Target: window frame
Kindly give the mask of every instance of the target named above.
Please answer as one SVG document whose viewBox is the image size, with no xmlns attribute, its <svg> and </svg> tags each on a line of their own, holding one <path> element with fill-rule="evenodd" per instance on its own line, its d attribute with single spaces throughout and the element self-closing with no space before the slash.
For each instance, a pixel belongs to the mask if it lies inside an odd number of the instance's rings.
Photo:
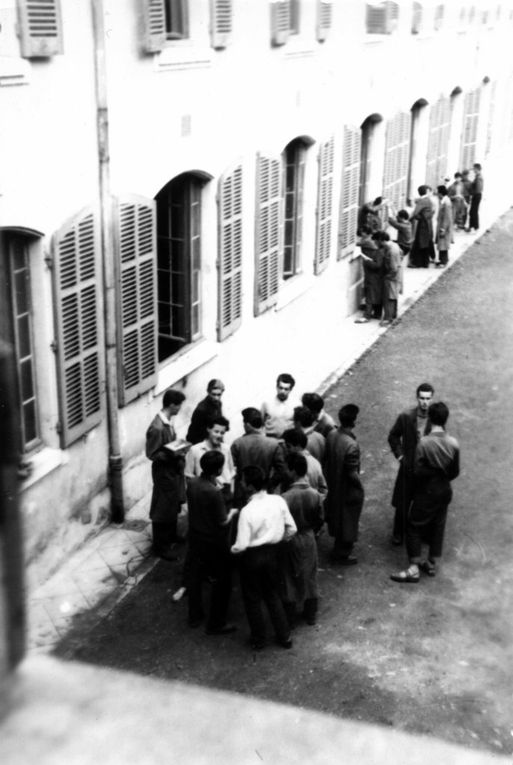
<svg viewBox="0 0 513 765">
<path fill-rule="evenodd" d="M 282 184 L 283 194 L 283 237 L 281 267 L 281 280 L 286 281 L 302 273 L 302 250 L 303 228 L 306 157 L 307 145 L 299 138 L 288 143 L 282 154 L 283 180 Z M 291 268 L 286 275 L 287 248 L 291 247 Z M 289 194 L 292 198 L 292 217 L 287 217 L 287 203 Z M 293 178 L 293 188 L 288 188 L 288 168 L 292 168 Z M 290 221 L 292 233 L 291 242 L 287 242 L 287 225 Z M 294 152 L 293 162 L 289 162 L 287 155 L 290 150 Z"/>
</svg>

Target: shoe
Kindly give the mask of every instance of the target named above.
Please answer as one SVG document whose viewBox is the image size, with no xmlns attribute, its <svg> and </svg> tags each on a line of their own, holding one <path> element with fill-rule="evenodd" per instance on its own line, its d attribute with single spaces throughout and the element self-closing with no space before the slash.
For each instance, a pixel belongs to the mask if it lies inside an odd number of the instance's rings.
<svg viewBox="0 0 513 765">
<path fill-rule="evenodd" d="M 404 543 L 403 542 L 402 538 L 396 535 L 393 535 L 391 538 L 391 544 L 394 546 L 400 546 Z"/>
<path fill-rule="evenodd" d="M 391 320 L 381 320 L 379 324 L 381 326 L 387 326 L 393 323 L 392 322 Z"/>
<path fill-rule="evenodd" d="M 262 650 L 265 646 L 265 642 L 264 640 L 256 639 L 251 639 L 250 642 L 250 646 L 251 650 L 256 651 Z"/>
<path fill-rule="evenodd" d="M 173 562 L 178 560 L 177 556 L 173 554 L 171 550 L 152 550 L 153 555 L 161 559 L 169 562 Z"/>
<path fill-rule="evenodd" d="M 331 561 L 336 564 L 344 566 L 348 566 L 357 564 L 358 560 L 355 556 L 351 555 L 345 556 L 344 557 L 340 556 L 335 556 L 331 555 Z"/>
<path fill-rule="evenodd" d="M 371 320 L 370 319 L 363 317 L 356 319 L 354 323 L 359 324 L 367 323 Z"/>
<path fill-rule="evenodd" d="M 236 631 L 237 627 L 232 624 L 225 624 L 224 626 L 217 628 L 209 628 L 207 627 L 205 631 L 207 635 L 225 635 L 230 634 Z"/>
<path fill-rule="evenodd" d="M 277 643 L 282 647 L 286 649 L 290 649 L 293 647 L 293 643 L 292 639 L 289 637 L 287 638 L 277 638 Z"/>
<path fill-rule="evenodd" d="M 419 569 L 428 575 L 428 576 L 433 577 L 436 575 L 436 569 L 435 564 L 428 560 L 422 561 L 419 565 Z"/>
<path fill-rule="evenodd" d="M 418 583 L 420 578 L 418 571 L 414 573 L 415 570 L 410 567 L 410 568 L 390 575 L 390 580 L 401 583 Z"/>
<path fill-rule="evenodd" d="M 172 600 L 173 602 L 177 602 L 181 600 L 182 598 L 186 593 L 186 588 L 182 586 L 172 595 Z"/>
<path fill-rule="evenodd" d="M 197 619 L 195 620 L 189 620 L 188 622 L 188 626 L 191 628 L 197 628 L 200 626 L 201 626 L 203 619 Z"/>
<path fill-rule="evenodd" d="M 312 626 L 316 625 L 317 621 L 316 617 L 314 616 L 307 616 L 303 614 L 303 617 L 307 625 Z"/>
</svg>

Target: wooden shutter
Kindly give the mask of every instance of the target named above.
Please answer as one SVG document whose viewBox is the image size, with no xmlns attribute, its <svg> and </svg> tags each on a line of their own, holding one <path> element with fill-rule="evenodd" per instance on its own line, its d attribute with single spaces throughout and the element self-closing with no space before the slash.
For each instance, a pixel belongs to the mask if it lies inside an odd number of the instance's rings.
<svg viewBox="0 0 513 765">
<path fill-rule="evenodd" d="M 440 4 L 435 7 L 434 18 L 434 29 L 438 32 L 443 26 L 444 22 L 445 10 L 445 6 L 442 4 Z"/>
<path fill-rule="evenodd" d="M 495 107 L 497 87 L 497 82 L 495 81 L 491 84 L 491 88 L 489 104 L 487 128 L 485 151 L 485 158 L 490 154 L 492 143 L 493 131 L 495 112 Z"/>
<path fill-rule="evenodd" d="M 127 195 L 115 201 L 115 240 L 118 281 L 117 307 L 118 311 L 118 377 L 119 403 L 122 407 L 155 385 L 157 380 L 157 327 L 156 292 L 156 201 L 132 195 Z"/>
<path fill-rule="evenodd" d="M 366 30 L 368 34 L 389 34 L 396 30 L 399 13 L 399 7 L 397 3 L 393 2 L 383 1 L 383 2 L 366 3 Z"/>
<path fill-rule="evenodd" d="M 359 128 L 344 127 L 343 163 L 342 176 L 342 187 L 340 213 L 338 258 L 340 258 L 353 251 L 356 239 L 358 212 L 361 141 L 361 132 Z"/>
<path fill-rule="evenodd" d="M 219 186 L 219 256 L 218 267 L 219 279 L 218 302 L 219 307 L 218 330 L 218 339 L 223 340 L 235 331 L 241 325 L 242 306 L 242 166 L 237 166 L 234 170 L 221 178 Z"/>
<path fill-rule="evenodd" d="M 317 36 L 317 40 L 321 42 L 325 40 L 327 37 L 332 24 L 332 0 L 317 0 L 317 28 L 316 32 Z"/>
<path fill-rule="evenodd" d="M 226 47 L 230 42 L 232 31 L 232 19 L 233 13 L 232 0 L 210 0 L 211 28 L 211 44 L 214 49 L 221 49 Z"/>
<path fill-rule="evenodd" d="M 92 209 L 84 211 L 63 226 L 56 234 L 53 241 L 53 260 L 54 306 L 56 330 L 56 351 L 60 406 L 60 430 L 62 447 L 68 446 L 100 422 L 103 417 L 103 403 L 102 390 L 103 382 L 102 313 L 100 309 L 100 277 L 99 254 L 100 250 L 98 217 Z"/>
<path fill-rule="evenodd" d="M 461 148 L 461 159 L 460 163 L 461 169 L 470 169 L 475 160 L 475 155 L 480 104 L 480 89 L 478 88 L 465 95 L 464 108 L 463 128 Z"/>
<path fill-rule="evenodd" d="M 314 270 L 315 274 L 321 273 L 328 264 L 331 248 L 332 208 L 334 151 L 334 137 L 321 144 L 319 154 L 319 175 L 316 230 L 316 241 Z"/>
<path fill-rule="evenodd" d="M 413 5 L 412 14 L 411 33 L 416 35 L 422 31 L 423 23 L 423 7 L 422 3 L 418 2 L 414 2 Z"/>
<path fill-rule="evenodd" d="M 158 52 L 165 46 L 166 38 L 165 0 L 142 0 L 144 25 L 143 47 L 146 52 Z"/>
<path fill-rule="evenodd" d="M 387 125 L 385 147 L 384 179 L 383 196 L 392 202 L 397 209 L 405 205 L 406 197 L 410 143 L 411 113 L 396 113 L 393 119 L 389 121 Z"/>
<path fill-rule="evenodd" d="M 277 46 L 285 44 L 289 38 L 290 30 L 290 5 L 289 0 L 272 0 L 271 5 L 271 41 L 273 45 Z"/>
<path fill-rule="evenodd" d="M 434 188 L 441 184 L 447 172 L 449 136 L 450 132 L 451 115 L 450 100 L 441 96 L 436 103 L 431 107 L 429 118 L 429 130 L 426 175 L 426 182 Z"/>
<path fill-rule="evenodd" d="M 281 263 L 282 235 L 282 197 L 281 184 L 282 176 L 281 159 L 266 157 L 259 155 L 257 159 L 257 173 L 256 236 L 255 253 L 256 257 L 255 270 L 255 315 L 259 315 L 276 303 L 279 285 L 279 278 Z"/>
<path fill-rule="evenodd" d="M 19 27 L 21 46 L 21 55 L 27 58 L 48 57 L 63 52 L 62 21 L 61 15 L 60 0 L 18 0 Z"/>
</svg>

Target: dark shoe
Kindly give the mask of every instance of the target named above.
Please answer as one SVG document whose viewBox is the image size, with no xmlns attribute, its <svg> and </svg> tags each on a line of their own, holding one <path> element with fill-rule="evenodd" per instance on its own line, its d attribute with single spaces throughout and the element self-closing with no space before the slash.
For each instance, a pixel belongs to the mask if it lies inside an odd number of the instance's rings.
<svg viewBox="0 0 513 765">
<path fill-rule="evenodd" d="M 303 614 L 303 617 L 307 625 L 313 626 L 315 625 L 317 621 L 316 616 L 308 615 Z"/>
<path fill-rule="evenodd" d="M 197 628 L 201 626 L 203 619 L 197 619 L 193 620 L 189 620 L 188 622 L 188 626 L 191 628 Z"/>
<path fill-rule="evenodd" d="M 256 651 L 262 650 L 265 646 L 265 641 L 263 640 L 250 638 L 250 646 L 251 650 Z"/>
<path fill-rule="evenodd" d="M 224 626 L 217 628 L 209 628 L 207 627 L 205 631 L 207 635 L 225 635 L 230 634 L 236 631 L 237 627 L 232 624 L 225 624 Z"/>
<path fill-rule="evenodd" d="M 290 649 L 293 647 L 293 643 L 292 639 L 289 637 L 287 638 L 277 638 L 277 643 L 282 647 L 286 649 Z"/>
<path fill-rule="evenodd" d="M 343 566 L 347 566 L 356 565 L 358 561 L 356 557 L 352 555 L 342 557 L 332 556 L 331 558 L 332 562 Z"/>
<path fill-rule="evenodd" d="M 419 563 L 419 569 L 428 575 L 428 576 L 433 577 L 436 575 L 436 569 L 435 564 L 428 560 Z"/>
<path fill-rule="evenodd" d="M 165 560 L 169 562 L 173 562 L 178 560 L 177 556 L 173 554 L 172 550 L 163 550 L 153 549 L 152 551 L 154 556 L 158 557 L 163 560 Z"/>
<path fill-rule="evenodd" d="M 403 583 L 418 583 L 420 578 L 419 573 L 410 568 L 390 575 L 390 579 L 396 582 Z"/>
<path fill-rule="evenodd" d="M 394 546 L 400 546 L 404 543 L 403 542 L 402 538 L 396 535 L 393 535 L 391 539 L 391 544 Z"/>
</svg>

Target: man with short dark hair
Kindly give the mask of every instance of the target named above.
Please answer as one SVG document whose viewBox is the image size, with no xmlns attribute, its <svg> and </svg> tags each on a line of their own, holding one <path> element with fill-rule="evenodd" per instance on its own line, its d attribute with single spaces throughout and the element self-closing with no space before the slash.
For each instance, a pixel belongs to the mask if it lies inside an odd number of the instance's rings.
<svg viewBox="0 0 513 765">
<path fill-rule="evenodd" d="M 153 419 L 146 433 L 146 457 L 152 461 L 152 472 L 153 488 L 150 509 L 150 518 L 152 522 L 153 552 L 159 557 L 170 561 L 177 560 L 171 547 L 178 541 L 177 532 L 177 517 L 182 505 L 185 501 L 185 481 L 183 471 L 184 467 L 185 449 L 174 450 L 168 447 L 176 441 L 176 434 L 173 424 L 173 419 L 178 413 L 185 398 L 183 392 L 168 388 L 163 395 L 162 408 Z"/>
<path fill-rule="evenodd" d="M 406 543 L 410 566 L 405 570 L 392 574 L 391 579 L 400 583 L 418 583 L 421 569 L 430 576 L 436 575 L 436 565 L 442 554 L 443 541 L 448 508 L 452 498 L 451 481 L 459 475 L 459 446 L 457 440 L 446 433 L 445 427 L 449 414 L 448 407 L 442 402 L 436 402 L 429 405 L 428 412 L 431 429 L 430 433 L 421 437 L 416 449 L 414 469 L 414 495 L 406 530 Z M 422 543 L 428 544 L 428 558 L 422 561 Z"/>
<path fill-rule="evenodd" d="M 328 485 L 328 494 L 326 504 L 326 518 L 330 535 L 335 538 L 334 545 L 331 555 L 331 560 L 342 565 L 357 564 L 357 559 L 352 553 L 354 544 L 357 540 L 359 522 L 364 500 L 364 491 L 360 478 L 360 448 L 353 431 L 359 411 L 358 405 L 348 404 L 339 409 L 340 427 L 329 434 L 327 440 L 326 470 Z"/>
<path fill-rule="evenodd" d="M 265 603 L 275 631 L 277 641 L 283 648 L 292 648 L 289 625 L 279 593 L 280 582 L 278 548 L 280 542 L 289 540 L 296 532 L 296 526 L 285 501 L 281 496 L 267 494 L 264 471 L 256 466 L 249 466 L 243 469 L 243 485 L 249 500 L 240 513 L 236 540 L 230 551 L 240 557 L 240 577 L 244 603 L 251 634 L 250 639 L 252 648 L 257 651 L 265 646 L 265 623 L 261 603 Z"/>
<path fill-rule="evenodd" d="M 299 406 L 294 408 L 294 427 L 303 431 L 307 438 L 307 449 L 310 454 L 317 459 L 322 466 L 324 462 L 325 450 L 325 438 L 322 434 L 315 430 L 315 421 L 314 416 L 310 409 L 304 406 Z"/>
<path fill-rule="evenodd" d="M 388 435 L 388 442 L 393 453 L 399 462 L 399 468 L 394 487 L 392 499 L 392 504 L 395 509 L 392 536 L 392 544 L 401 545 L 404 540 L 406 525 L 406 520 L 413 496 L 413 473 L 415 450 L 420 437 L 429 433 L 431 427 L 427 416 L 427 412 L 434 393 L 434 387 L 429 383 L 422 383 L 416 389 L 417 406 L 401 413 L 397 418 Z"/>
<path fill-rule="evenodd" d="M 225 461 L 223 454 L 217 450 L 205 451 L 200 459 L 201 475 L 189 480 L 187 490 L 189 530 L 188 573 L 188 596 L 189 626 L 198 627 L 203 619 L 202 588 L 203 582 L 209 577 L 212 581 L 210 605 L 206 626 L 206 634 L 226 634 L 234 631 L 235 627 L 227 624 L 226 620 L 231 587 L 231 561 L 229 551 L 228 525 L 238 511 L 234 508 L 228 512 L 221 488 L 218 483 Z"/>
<path fill-rule="evenodd" d="M 474 178 L 469 189 L 471 194 L 469 216 L 469 224 L 468 229 L 469 233 L 473 228 L 476 232 L 479 228 L 479 207 L 481 202 L 483 189 L 483 177 L 481 171 L 482 169 L 480 163 L 474 163 L 473 167 L 474 173 Z"/>
<path fill-rule="evenodd" d="M 417 267 L 428 268 L 430 260 L 434 260 L 435 254 L 433 240 L 433 218 L 435 212 L 433 202 L 429 194 L 429 187 L 425 185 L 418 186 L 419 197 L 415 202 L 415 207 L 409 219 L 414 223 L 414 238 L 409 258 L 410 262 L 408 267 L 412 268 Z"/>
<path fill-rule="evenodd" d="M 276 438 L 280 438 L 285 430 L 293 426 L 293 414 L 296 403 L 290 396 L 295 384 L 294 378 L 289 373 L 282 373 L 278 375 L 276 382 L 276 394 L 274 398 L 263 402 L 261 410 L 265 432 L 266 436 L 271 436 Z"/>
<path fill-rule="evenodd" d="M 283 445 L 285 455 L 296 453 L 302 454 L 305 458 L 307 463 L 307 470 L 306 477 L 310 486 L 318 492 L 324 500 L 328 493 L 328 488 L 321 464 L 307 449 L 307 435 L 301 430 L 293 428 L 283 432 Z M 290 474 L 286 474 L 282 486 L 282 491 L 289 488 L 291 480 Z"/>
<path fill-rule="evenodd" d="M 291 627 L 295 621 L 298 607 L 302 607 L 302 616 L 309 625 L 315 625 L 318 605 L 317 568 L 318 553 L 315 536 L 321 529 L 324 521 L 322 501 L 318 492 L 311 488 L 306 478 L 307 464 L 304 454 L 292 453 L 287 457 L 287 465 L 292 477 L 291 487 L 282 495 L 288 506 L 297 528 L 297 533 L 282 549 L 283 601 Z"/>
<path fill-rule="evenodd" d="M 263 471 L 266 482 L 271 491 L 282 482 L 285 471 L 284 455 L 277 439 L 270 437 L 266 437 L 263 433 L 263 419 L 260 411 L 254 407 L 248 407 L 241 411 L 243 421 L 244 435 L 234 440 L 231 447 L 235 471 L 234 502 L 237 507 L 242 507 L 247 501 L 242 484 L 243 469 L 251 465 L 260 467 Z"/>
<path fill-rule="evenodd" d="M 335 428 L 335 422 L 331 416 L 324 409 L 324 399 L 318 393 L 305 393 L 302 397 L 301 401 L 304 406 L 311 410 L 314 416 L 314 429 L 326 438 L 329 432 Z"/>
<path fill-rule="evenodd" d="M 224 442 L 224 437 L 229 428 L 229 421 L 221 415 L 210 417 L 206 424 L 207 436 L 204 441 L 193 445 L 189 450 L 186 457 L 185 466 L 185 474 L 187 478 L 198 477 L 202 473 L 201 464 L 201 458 L 206 452 L 214 450 L 223 454 L 224 458 L 224 464 L 223 469 L 218 478 L 218 483 L 222 487 L 225 497 L 228 502 L 233 498 L 233 483 L 235 472 L 232 456 L 230 449 Z"/>
<path fill-rule="evenodd" d="M 222 416 L 222 397 L 225 387 L 222 381 L 214 378 L 209 381 L 207 387 L 207 395 L 203 400 L 199 402 L 193 412 L 187 434 L 187 440 L 192 444 L 201 443 L 207 436 L 207 425 L 212 417 Z"/>
</svg>

